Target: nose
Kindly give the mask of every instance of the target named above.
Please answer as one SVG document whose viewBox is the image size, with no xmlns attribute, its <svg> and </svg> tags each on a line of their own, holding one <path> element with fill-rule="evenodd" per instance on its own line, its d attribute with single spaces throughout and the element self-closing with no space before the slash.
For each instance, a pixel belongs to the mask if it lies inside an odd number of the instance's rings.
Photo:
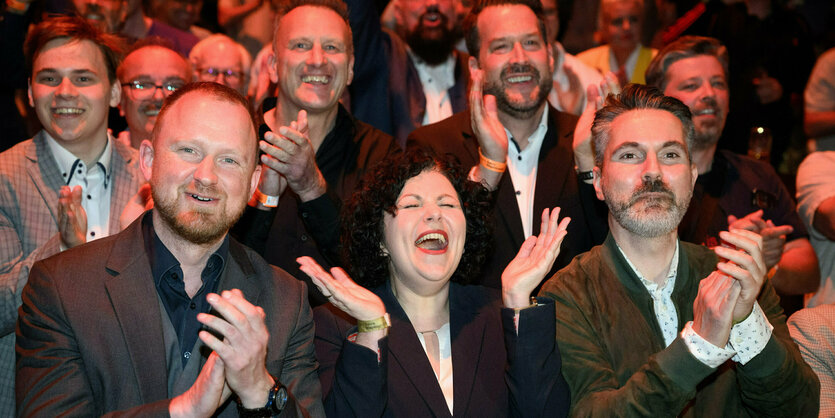
<svg viewBox="0 0 835 418">
<path fill-rule="evenodd" d="M 77 95 L 77 90 L 75 86 L 69 78 L 65 76 L 61 81 L 56 90 L 56 95 L 63 97 L 73 97 Z"/>
<path fill-rule="evenodd" d="M 511 62 L 516 63 L 522 63 L 527 62 L 527 55 L 520 42 L 513 43 L 513 49 L 511 52 Z"/>
<path fill-rule="evenodd" d="M 425 211 L 424 215 L 426 222 L 438 221 L 441 217 L 441 212 L 440 208 L 435 202 L 429 202 L 423 206 Z"/>
<path fill-rule="evenodd" d="M 308 60 L 307 61 L 309 65 L 317 66 L 324 63 L 324 52 L 320 44 L 316 43 L 312 47 L 310 52 L 308 56 Z"/>
<path fill-rule="evenodd" d="M 644 180 L 654 180 L 660 178 L 661 174 L 657 156 L 653 153 L 648 153 L 644 163 L 642 176 Z"/>
<path fill-rule="evenodd" d="M 197 165 L 194 175 L 195 182 L 203 186 L 210 186 L 216 184 L 218 180 L 215 170 L 216 168 L 215 161 L 209 157 L 204 157 Z"/>
</svg>

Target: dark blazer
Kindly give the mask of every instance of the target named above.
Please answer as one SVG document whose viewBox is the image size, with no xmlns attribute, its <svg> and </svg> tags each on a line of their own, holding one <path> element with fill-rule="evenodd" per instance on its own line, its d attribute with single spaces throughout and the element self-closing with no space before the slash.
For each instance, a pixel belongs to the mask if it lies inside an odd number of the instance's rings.
<svg viewBox="0 0 835 418">
<path fill-rule="evenodd" d="M 140 218 L 120 234 L 95 241 L 36 263 L 22 297 L 23 301 L 17 326 L 17 375 L 16 398 L 19 415 L 57 416 L 63 414 L 82 416 L 96 416 L 120 410 L 117 415 L 166 416 L 170 400 L 167 393 L 167 372 L 161 312 L 143 239 Z M 225 269 L 220 278 L 219 290 L 239 288 L 250 302 L 264 309 L 270 336 L 266 362 L 267 369 L 289 388 L 295 399 L 283 415 L 294 415 L 306 408 L 314 416 L 323 416 L 313 345 L 313 323 L 304 285 L 284 272 L 267 264 L 252 251 L 232 239 Z M 219 410 L 221 416 L 237 416 L 236 406 L 231 399 Z"/>
<path fill-rule="evenodd" d="M 567 238 L 563 243 L 560 253 L 548 277 L 566 265 L 577 255 L 587 251 L 604 240 L 608 231 L 605 206 L 595 198 L 593 187 L 579 181 L 574 168 L 572 137 L 577 117 L 566 113 L 560 112 L 549 106 L 548 129 L 541 147 L 535 188 L 533 234 L 539 234 L 539 221 L 542 211 L 546 208 L 561 207 L 560 217 L 571 217 Z M 525 239 L 514 188 L 509 174 L 504 174 L 494 195 L 495 203 L 493 218 L 493 253 L 482 271 L 483 285 L 495 288 L 501 288 L 500 276 L 507 264 L 514 258 Z M 407 145 L 430 149 L 440 156 L 452 155 L 465 167 L 471 167 L 479 163 L 478 143 L 471 127 L 469 109 L 440 122 L 417 129 L 409 137 Z"/>
<path fill-rule="evenodd" d="M 554 342 L 555 318 L 553 302 L 526 311 L 520 322 L 522 326 L 518 335 L 515 330 L 512 309 L 502 309 L 498 291 L 474 285 L 464 286 L 452 283 L 450 287 L 450 334 L 452 345 L 454 400 L 453 415 L 480 417 L 519 415 L 523 416 L 566 415 L 569 405 L 568 388 L 560 373 L 560 358 Z M 376 353 L 346 340 L 348 335 L 356 331 L 355 321 L 330 304 L 314 309 L 316 327 L 316 350 L 320 365 L 319 373 L 325 397 L 326 410 L 329 416 L 388 417 L 412 417 L 451 416 L 441 389 L 414 329 L 388 284 L 372 290 L 383 300 L 391 319 L 389 336 L 381 340 L 380 362 Z"/>
</svg>

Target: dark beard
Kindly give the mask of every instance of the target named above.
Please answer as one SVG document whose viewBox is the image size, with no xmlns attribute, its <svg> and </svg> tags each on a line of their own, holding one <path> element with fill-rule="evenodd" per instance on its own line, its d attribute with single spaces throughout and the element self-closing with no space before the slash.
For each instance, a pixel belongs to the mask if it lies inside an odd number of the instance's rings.
<svg viewBox="0 0 835 418">
<path fill-rule="evenodd" d="M 607 199 L 606 203 L 612 215 L 623 228 L 639 236 L 653 238 L 666 234 L 676 229 L 687 210 L 691 195 L 687 195 L 684 199 L 677 201 L 675 194 L 664 183 L 661 179 L 650 180 L 646 178 L 641 187 L 635 191 L 628 202 L 614 202 Z M 655 197 L 646 205 L 664 209 L 664 213 L 653 217 L 643 216 L 637 213 L 631 213 L 632 208 L 639 200 L 646 199 L 641 196 L 647 193 L 664 193 L 662 197 Z"/>
<path fill-rule="evenodd" d="M 544 78 L 540 71 L 530 64 L 509 64 L 502 71 L 498 83 L 486 82 L 484 88 L 484 94 L 490 94 L 495 96 L 498 109 L 504 113 L 516 119 L 529 119 L 534 116 L 541 106 L 547 99 L 551 89 L 552 81 L 552 76 L 548 71 Z M 510 101 L 505 91 L 504 81 L 511 73 L 532 73 L 539 86 L 539 91 L 535 100 L 529 104 L 515 104 Z"/>
<path fill-rule="evenodd" d="M 436 37 L 431 31 L 424 27 L 422 18 L 417 28 L 412 32 L 406 34 L 406 41 L 413 53 L 431 66 L 435 66 L 441 64 L 446 61 L 453 51 L 457 35 L 455 31 L 447 29 L 447 20 L 446 16 L 440 15 L 441 23 L 437 30 L 441 33 Z"/>
</svg>

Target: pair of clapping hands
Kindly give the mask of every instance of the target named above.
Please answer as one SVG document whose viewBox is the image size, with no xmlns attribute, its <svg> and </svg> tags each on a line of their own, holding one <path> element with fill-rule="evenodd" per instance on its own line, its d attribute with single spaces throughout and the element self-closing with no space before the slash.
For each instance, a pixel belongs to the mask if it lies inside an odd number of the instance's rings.
<svg viewBox="0 0 835 418">
<path fill-rule="evenodd" d="M 521 308 L 529 306 L 531 293 L 542 280 L 551 268 L 559 252 L 560 246 L 566 235 L 570 218 L 559 219 L 560 208 L 555 208 L 550 212 L 547 208 L 542 212 L 540 235 L 528 237 L 521 247 L 517 255 L 508 265 L 502 275 L 502 297 L 506 308 Z M 386 312 L 385 306 L 377 295 L 353 282 L 349 276 L 340 267 L 333 268 L 328 272 L 309 257 L 301 257 L 297 259 L 301 270 L 311 277 L 312 281 L 328 299 L 335 306 L 359 321 L 369 321 L 383 316 Z M 376 339 L 369 348 L 376 350 Z"/>
</svg>

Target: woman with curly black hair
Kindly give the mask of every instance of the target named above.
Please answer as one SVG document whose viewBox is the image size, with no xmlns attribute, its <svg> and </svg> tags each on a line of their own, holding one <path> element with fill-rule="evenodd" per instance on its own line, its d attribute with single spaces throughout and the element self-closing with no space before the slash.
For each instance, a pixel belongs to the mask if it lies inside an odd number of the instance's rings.
<svg viewBox="0 0 835 418">
<path fill-rule="evenodd" d="M 451 416 L 565 415 L 568 407 L 568 389 L 560 374 L 560 361 L 555 342 L 553 302 L 532 302 L 529 296 L 556 259 L 569 219 L 558 222 L 559 209 L 543 212 L 540 236 L 528 238 L 502 275 L 502 293 L 472 284 L 486 257 L 490 235 L 487 227 L 490 204 L 488 191 L 478 183 L 471 182 L 456 164 L 441 160 L 420 150 L 383 162 L 367 176 L 343 212 L 343 250 L 352 279 L 338 267 L 327 272 L 308 257 L 299 258 L 300 267 L 331 302 L 314 310 L 316 333 L 315 346 L 328 416 Z"/>
</svg>

